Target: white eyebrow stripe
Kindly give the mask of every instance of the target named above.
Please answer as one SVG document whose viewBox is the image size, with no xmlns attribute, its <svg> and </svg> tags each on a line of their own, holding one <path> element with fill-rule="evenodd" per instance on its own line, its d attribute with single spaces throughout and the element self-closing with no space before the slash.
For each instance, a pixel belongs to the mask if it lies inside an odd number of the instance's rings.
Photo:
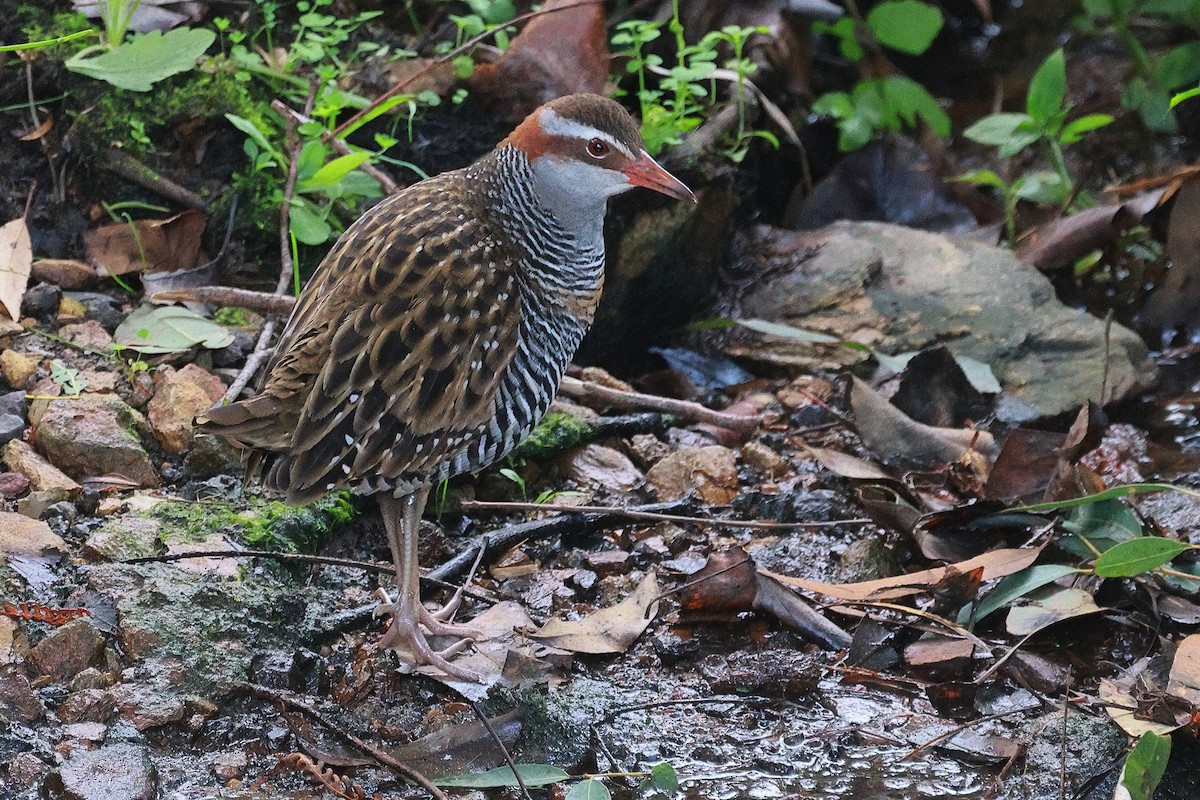
<svg viewBox="0 0 1200 800">
<path fill-rule="evenodd" d="M 554 136 L 571 137 L 586 141 L 592 138 L 600 138 L 614 147 L 631 159 L 636 159 L 637 155 L 633 153 L 623 144 L 607 133 L 585 124 L 561 116 L 551 109 L 544 109 L 539 116 L 539 122 L 544 133 Z"/>
</svg>

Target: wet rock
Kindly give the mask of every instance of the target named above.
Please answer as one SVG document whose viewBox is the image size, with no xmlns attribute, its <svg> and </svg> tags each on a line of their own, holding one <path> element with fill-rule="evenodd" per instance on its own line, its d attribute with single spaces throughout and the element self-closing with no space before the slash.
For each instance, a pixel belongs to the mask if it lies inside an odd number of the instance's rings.
<svg viewBox="0 0 1200 800">
<path fill-rule="evenodd" d="M 584 486 L 627 492 L 640 486 L 646 480 L 642 474 L 625 455 L 611 448 L 592 443 L 568 455 L 564 470 L 571 479 Z"/>
<path fill-rule="evenodd" d="M 626 574 L 630 572 L 633 566 L 633 560 L 631 554 L 623 550 L 606 550 L 590 552 L 585 556 L 584 562 L 590 570 L 602 577 L 619 574 Z"/>
<path fill-rule="evenodd" d="M 10 349 L 0 350 L 0 373 L 10 387 L 18 389 L 27 387 L 31 379 L 38 369 L 38 361 L 18 351 Z"/>
<path fill-rule="evenodd" d="M 180 453 L 186 451 L 193 439 L 194 432 L 193 419 L 223 398 L 225 388 L 220 379 L 195 364 L 189 364 L 177 371 L 169 366 L 160 368 L 154 377 L 156 392 L 147 407 L 147 414 L 152 430 L 165 451 L 172 453 Z"/>
<path fill-rule="evenodd" d="M 33 753 L 26 752 L 16 754 L 7 763 L 7 777 L 10 788 L 20 788 L 33 786 L 35 782 L 41 779 L 48 769 L 47 765 Z"/>
<path fill-rule="evenodd" d="M 25 476 L 16 472 L 0 472 L 0 498 L 5 499 L 14 499 L 25 493 L 30 488 L 30 480 Z"/>
<path fill-rule="evenodd" d="M 70 259 L 38 259 L 33 262 L 31 269 L 31 278 L 37 281 L 52 284 L 63 289 L 80 289 L 91 285 L 96 282 L 97 278 L 95 271 L 81 261 Z"/>
<path fill-rule="evenodd" d="M 30 723 L 40 719 L 45 712 L 45 706 L 31 687 L 28 678 L 22 673 L 15 671 L 0 672 L 0 718 L 15 722 Z"/>
<path fill-rule="evenodd" d="M 160 552 L 159 537 L 162 525 L 155 520 L 132 516 L 127 516 L 108 520 L 89 536 L 84 545 L 86 551 L 89 555 L 102 557 L 114 561 L 151 556 Z"/>
<path fill-rule="evenodd" d="M 8 665 L 25 659 L 28 655 L 29 647 L 24 630 L 15 619 L 5 616 L 0 616 L 0 665 Z"/>
<path fill-rule="evenodd" d="M 206 479 L 232 472 L 238 472 L 240 468 L 240 459 L 234 447 L 223 438 L 209 434 L 199 434 L 194 437 L 190 448 L 184 458 L 183 466 L 185 475 L 192 479 Z"/>
<path fill-rule="evenodd" d="M 59 303 L 57 314 L 54 316 L 59 323 L 68 323 L 77 320 L 82 320 L 86 314 L 86 307 L 78 301 L 69 297 L 63 297 Z"/>
<path fill-rule="evenodd" d="M 79 749 L 73 751 L 56 773 L 50 776 L 43 787 L 44 793 L 53 800 L 154 800 L 158 793 L 158 774 L 145 747 L 127 743 L 108 744 L 95 750 Z"/>
<path fill-rule="evenodd" d="M 741 456 L 745 462 L 769 478 L 779 477 L 790 471 L 789 465 L 781 456 L 762 442 L 752 441 L 746 443 L 741 449 Z"/>
<path fill-rule="evenodd" d="M 116 704 L 118 712 L 123 719 L 131 724 L 140 732 L 181 721 L 185 717 L 186 705 L 182 697 L 159 687 L 142 683 L 122 683 L 112 688 L 109 693 Z"/>
<path fill-rule="evenodd" d="M 24 418 L 13 414 L 0 414 L 0 446 L 22 436 L 27 426 Z"/>
<path fill-rule="evenodd" d="M 703 502 L 713 505 L 726 505 L 736 497 L 738 484 L 735 458 L 732 451 L 722 446 L 711 445 L 703 447 L 686 448 L 676 451 L 659 462 L 647 474 L 647 478 L 657 489 L 661 500 L 681 499 L 694 491 Z"/>
<path fill-rule="evenodd" d="M 81 743 L 94 744 L 103 742 L 108 732 L 108 726 L 102 723 L 94 722 L 82 722 L 64 726 L 62 733 L 64 737 Z"/>
<path fill-rule="evenodd" d="M 109 720 L 115 712 L 115 705 L 112 699 L 106 691 L 98 688 L 92 688 L 73 692 L 68 695 L 57 708 L 56 714 L 60 721 L 67 723 L 72 723 L 88 721 L 97 722 L 103 722 Z"/>
<path fill-rule="evenodd" d="M 866 537 L 850 543 L 840 557 L 837 573 L 838 581 L 847 583 L 881 579 L 895 576 L 901 573 L 902 569 L 897 557 L 877 537 Z"/>
<path fill-rule="evenodd" d="M 61 288 L 45 283 L 40 283 L 26 290 L 21 302 L 21 314 L 28 317 L 43 318 L 57 313 L 63 294 Z"/>
<path fill-rule="evenodd" d="M 242 778 L 248 763 L 248 757 L 244 751 L 233 751 L 216 755 L 209 763 L 213 775 L 219 780 L 226 783 L 233 780 L 237 780 Z"/>
<path fill-rule="evenodd" d="M 45 522 L 16 513 L 0 511 L 0 554 L 7 556 L 38 556 L 52 550 L 66 553 L 67 547 L 63 539 L 52 532 Z"/>
<path fill-rule="evenodd" d="M 22 515 L 34 519 L 45 519 L 51 508 L 64 500 L 64 493 L 59 490 L 48 490 L 44 491 L 33 491 L 18 500 L 17 505 L 17 511 Z"/>
<path fill-rule="evenodd" d="M 81 486 L 60 470 L 45 460 L 27 443 L 18 439 L 6 443 L 0 453 L 8 468 L 23 475 L 28 479 L 32 490 L 42 492 L 54 492 L 61 495 L 59 499 L 73 497 L 80 493 Z"/>
<path fill-rule="evenodd" d="M 113 341 L 111 334 L 96 320 L 88 320 L 84 322 L 65 325 L 60 328 L 59 335 L 66 339 L 82 346 L 105 350 Z"/>
<path fill-rule="evenodd" d="M 38 674 L 48 676 L 61 683 L 68 681 L 86 668 L 100 662 L 105 644 L 104 636 L 87 620 L 76 620 L 53 631 L 32 649 L 29 659 L 30 665 Z"/>
<path fill-rule="evenodd" d="M 65 296 L 82 305 L 85 310 L 86 318 L 98 321 L 110 334 L 118 327 L 125 317 L 117 300 L 105 294 L 90 292 L 67 292 Z"/>
<path fill-rule="evenodd" d="M 73 477 L 82 478 L 114 473 L 144 487 L 158 486 L 158 477 L 138 436 L 148 429 L 144 418 L 114 395 L 85 395 L 51 403 L 42 416 L 36 431 L 35 443 L 51 462 Z"/>
<path fill-rule="evenodd" d="M 1059 303 L 1047 278 L 1006 249 L 953 240 L 926 232 L 879 223 L 844 222 L 810 233 L 796 233 L 760 225 L 750 234 L 743 250 L 738 281 L 748 288 L 732 299 L 738 315 L 814 328 L 891 353 L 912 351 L 943 342 L 956 355 L 967 356 L 990 366 L 1003 388 L 997 414 L 1007 421 L 1059 415 L 1074 410 L 1097 393 L 1106 375 L 1111 398 L 1122 399 L 1151 385 L 1156 374 L 1142 339 L 1117 323 L 1106 338 L 1104 321 Z M 861 357 L 852 351 L 774 337 L 736 333 L 726 346 L 728 354 L 772 363 L 817 367 L 839 366 Z"/>
<path fill-rule="evenodd" d="M 671 453 L 671 448 L 656 436 L 652 434 L 636 434 L 628 440 L 627 448 L 633 458 L 643 469 L 648 469 Z"/>
<path fill-rule="evenodd" d="M 103 672 L 95 667 L 89 667 L 78 674 L 71 680 L 67 687 L 70 692 L 76 692 L 91 689 L 104 689 L 113 685 L 115 679 L 112 675 Z"/>
</svg>

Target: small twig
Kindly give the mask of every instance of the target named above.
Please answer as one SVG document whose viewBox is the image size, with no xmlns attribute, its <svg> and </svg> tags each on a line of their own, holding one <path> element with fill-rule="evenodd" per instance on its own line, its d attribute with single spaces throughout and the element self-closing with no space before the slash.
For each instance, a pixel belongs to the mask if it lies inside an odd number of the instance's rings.
<svg viewBox="0 0 1200 800">
<path fill-rule="evenodd" d="M 493 740 L 500 750 L 507 764 L 511 770 L 525 800 L 532 800 L 526 785 L 509 750 L 487 717 L 483 712 L 476 701 L 470 700 L 470 706 Z"/>
<path fill-rule="evenodd" d="M 286 693 L 248 682 L 236 681 L 232 685 L 237 688 L 296 710 L 340 736 L 356 748 L 394 771 L 399 775 L 418 784 L 438 800 L 450 800 L 447 796 L 421 773 L 391 756 L 379 748 L 343 729 L 320 711 Z"/>
<path fill-rule="evenodd" d="M 570 514 L 599 513 L 625 518 L 661 522 L 678 522 L 721 527 L 769 530 L 819 528 L 850 524 L 866 524 L 872 521 L 864 518 L 809 522 L 745 521 L 671 514 L 647 510 L 649 506 L 641 508 L 621 508 L 587 505 L 573 506 L 514 501 L 473 501 L 465 500 L 458 503 L 463 511 L 493 510 L 498 511 L 543 511 Z"/>
<path fill-rule="evenodd" d="M 275 315 L 286 316 L 295 308 L 295 298 L 290 296 L 258 291 L 221 286 L 201 286 L 156 293 L 149 299 L 153 302 L 199 302 L 243 308 L 265 315 Z"/>
<path fill-rule="evenodd" d="M 630 518 L 616 509 L 601 509 L 597 511 L 580 511 L 573 509 L 569 512 L 546 519 L 515 524 L 480 536 L 477 542 L 426 575 L 430 579 L 449 581 L 456 579 L 478 558 L 481 548 L 494 555 L 502 554 L 522 541 L 604 528 L 621 524 Z M 636 511 L 653 511 L 665 513 L 690 509 L 690 503 L 680 500 L 672 502 L 639 507 Z"/>
<path fill-rule="evenodd" d="M 385 193 L 389 195 L 398 191 L 400 186 L 393 178 L 374 165 L 368 160 L 359 165 L 358 169 L 369 175 L 380 183 Z M 301 124 L 309 124 L 315 122 L 312 118 L 289 107 L 278 100 L 274 100 L 271 107 L 282 115 L 286 116 Z M 343 140 L 335 137 L 326 129 L 321 137 L 336 151 L 343 156 L 356 152 Z"/>
<path fill-rule="evenodd" d="M 122 178 L 160 195 L 181 205 L 196 209 L 207 214 L 210 210 L 209 205 L 200 196 L 169 179 L 164 177 L 123 151 L 111 147 L 101 159 L 100 166 Z"/>
<path fill-rule="evenodd" d="M 608 387 L 596 383 L 565 376 L 559 385 L 559 394 L 579 401 L 603 404 L 609 407 L 630 410 L 653 410 L 673 414 L 692 421 L 709 424 L 747 435 L 758 428 L 761 423 L 761 416 L 736 415 L 713 410 L 694 402 L 635 392 L 629 392 Z"/>
<path fill-rule="evenodd" d="M 303 143 L 296 135 L 297 122 L 291 115 L 283 113 L 288 150 L 288 170 L 283 191 L 283 198 L 280 208 L 280 274 L 275 294 L 284 296 L 292 286 L 295 266 L 292 254 L 290 227 L 290 210 L 297 180 L 298 162 Z M 253 379 L 263 362 L 269 357 L 271 340 L 277 323 L 271 318 L 265 323 L 252 352 L 224 395 L 221 403 L 233 403 Z M 304 115 L 310 114 L 315 100 L 318 85 L 313 81 L 305 104 Z"/>
<path fill-rule="evenodd" d="M 395 570 L 394 565 L 317 555 L 255 550 L 215 550 L 207 550 L 171 553 L 122 560 L 115 563 L 127 564 L 164 563 L 195 558 L 264 558 L 287 563 L 295 563 L 336 566 L 361 570 L 369 573 L 393 575 Z M 458 591 L 463 588 L 442 580 L 422 576 L 420 580 L 424 584 L 432 587 L 454 591 Z M 464 590 L 464 595 L 479 601 L 491 604 L 496 600 L 469 590 Z"/>
<path fill-rule="evenodd" d="M 231 383 L 222 399 L 222 404 L 234 402 L 254 377 L 261 365 L 270 355 L 269 345 L 277 323 L 273 318 L 265 322 L 253 350 L 238 374 Z"/>
<path fill-rule="evenodd" d="M 1099 400 L 1099 405 L 1104 406 L 1109 386 L 1109 377 L 1111 357 L 1111 331 L 1114 318 L 1114 310 L 1110 308 L 1105 317 L 1104 340 L 1104 356 L 1102 378 Z"/>
<path fill-rule="evenodd" d="M 963 731 L 987 722 L 1009 716 L 1037 710 L 1041 707 L 1040 703 L 985 716 L 965 722 L 919 745 L 899 758 L 902 760 L 906 760 L 914 757 L 929 748 L 955 736 Z"/>
<path fill-rule="evenodd" d="M 442 65 L 451 61 L 463 53 L 507 27 L 521 23 L 543 15 L 585 6 L 602 4 L 604 0 L 578 0 L 578 2 L 568 3 L 552 8 L 545 8 L 516 16 L 503 25 L 497 26 L 465 41 L 462 45 L 449 52 L 442 55 L 374 100 L 370 105 L 356 113 L 335 129 L 327 137 L 327 141 L 335 139 L 365 116 L 373 112 L 378 106 L 402 92 L 416 81 Z"/>
</svg>

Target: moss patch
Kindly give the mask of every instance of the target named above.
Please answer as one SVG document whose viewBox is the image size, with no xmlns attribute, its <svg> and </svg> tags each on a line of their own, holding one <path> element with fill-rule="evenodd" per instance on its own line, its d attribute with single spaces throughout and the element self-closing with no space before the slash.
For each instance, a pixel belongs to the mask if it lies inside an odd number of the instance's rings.
<svg viewBox="0 0 1200 800">
<path fill-rule="evenodd" d="M 248 496 L 246 505 L 223 502 L 186 503 L 169 501 L 157 504 L 149 511 L 149 516 L 163 523 L 164 537 L 174 541 L 202 541 L 215 532 L 222 532 L 257 548 L 289 552 L 315 552 L 325 543 L 333 530 L 358 514 L 350 492 L 341 492 L 302 507 L 292 507 L 276 500 L 269 500 L 260 496 Z"/>
</svg>

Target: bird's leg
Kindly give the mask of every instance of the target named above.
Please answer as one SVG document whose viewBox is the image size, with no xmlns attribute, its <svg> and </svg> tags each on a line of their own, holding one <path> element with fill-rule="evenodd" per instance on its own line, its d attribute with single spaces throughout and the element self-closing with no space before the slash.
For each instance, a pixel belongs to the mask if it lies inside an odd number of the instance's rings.
<svg viewBox="0 0 1200 800">
<path fill-rule="evenodd" d="M 420 602 L 419 586 L 418 545 L 421 516 L 429 493 L 429 486 L 425 485 L 400 498 L 385 494 L 378 497 L 388 535 L 395 568 L 398 591 L 396 602 L 380 606 L 376 613 L 391 613 L 393 618 L 388 630 L 381 639 L 380 646 L 395 650 L 402 659 L 419 665 L 428 664 L 460 680 L 478 682 L 481 677 L 475 673 L 452 664 L 445 658 L 460 651 L 470 643 L 466 638 L 440 653 L 431 648 L 421 628 L 422 624 L 434 634 L 468 636 L 474 631 L 460 626 L 447 625 L 434 617 Z"/>
</svg>

